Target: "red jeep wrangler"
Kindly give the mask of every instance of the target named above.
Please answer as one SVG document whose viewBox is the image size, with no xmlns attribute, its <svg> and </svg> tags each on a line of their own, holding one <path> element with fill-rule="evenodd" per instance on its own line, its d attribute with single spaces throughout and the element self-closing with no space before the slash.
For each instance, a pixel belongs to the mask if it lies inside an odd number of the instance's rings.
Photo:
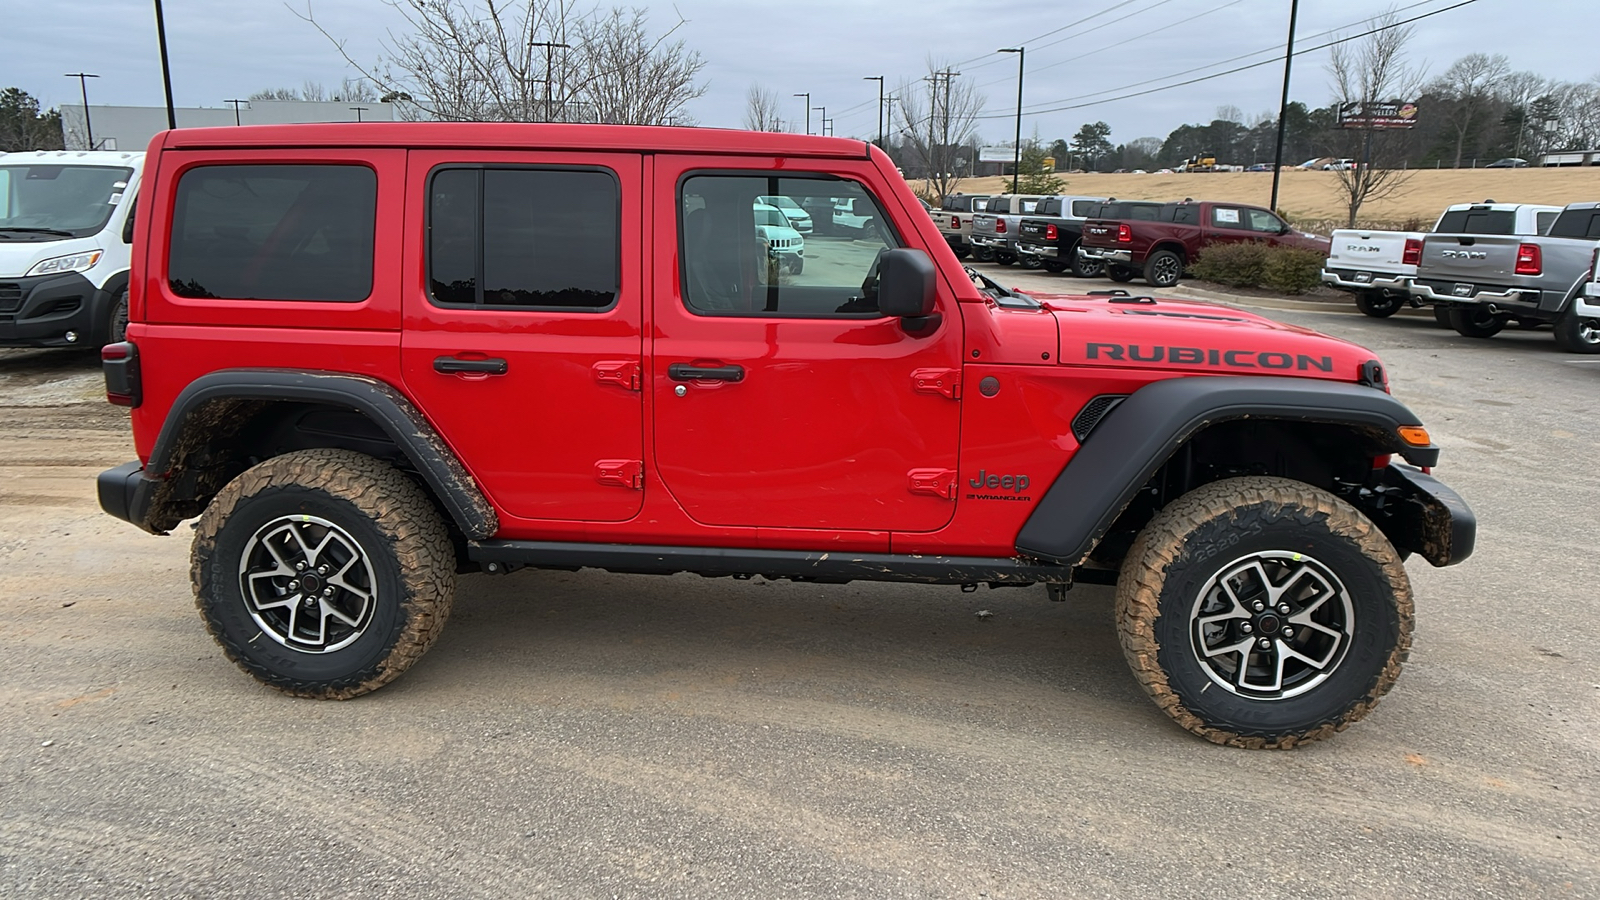
<svg viewBox="0 0 1600 900">
<path fill-rule="evenodd" d="M 299 696 L 348 699 L 395 679 L 427 649 L 444 625 L 459 572 L 503 573 L 525 566 L 840 582 L 865 579 L 971 586 L 1046 585 L 1054 599 L 1075 581 L 1117 585 L 1118 632 L 1137 679 L 1179 724 L 1218 743 L 1280 747 L 1333 733 L 1364 714 L 1393 683 L 1409 648 L 1414 613 L 1404 556 L 1448 566 L 1471 553 L 1476 521 L 1459 497 L 1425 473 L 1439 455 L 1417 418 L 1388 393 L 1384 368 L 1363 348 L 1229 309 L 1125 295 L 1025 296 L 965 272 L 884 153 L 860 141 L 692 128 L 420 123 L 169 130 L 153 139 L 139 205 L 128 340 L 104 350 L 109 399 L 130 407 L 139 459 L 99 476 L 105 511 L 158 534 L 196 516 L 191 575 L 205 625 L 235 663 L 268 685 Z M 756 226 L 755 205 L 780 198 L 826 198 L 853 211 L 852 228 L 804 236 L 804 272 L 780 266 L 790 230 Z"/>
<path fill-rule="evenodd" d="M 1084 225 L 1080 254 L 1089 262 L 1102 264 L 1112 271 L 1139 272 L 1152 287 L 1170 287 L 1176 284 L 1205 247 L 1220 243 L 1255 242 L 1313 250 L 1326 257 L 1330 248 L 1329 239 L 1297 231 L 1267 209 L 1231 203 L 1184 201 L 1163 205 L 1151 221 L 1138 220 L 1092 219 Z"/>
</svg>

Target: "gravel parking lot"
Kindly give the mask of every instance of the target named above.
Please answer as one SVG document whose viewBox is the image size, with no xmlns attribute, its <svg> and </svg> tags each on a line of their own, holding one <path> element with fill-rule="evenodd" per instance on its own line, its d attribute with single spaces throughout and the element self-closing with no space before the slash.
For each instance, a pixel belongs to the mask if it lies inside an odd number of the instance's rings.
<svg viewBox="0 0 1600 900">
<path fill-rule="evenodd" d="M 42 351 L 0 351 L 0 894 L 9 897 L 515 897 L 1498 897 L 1600 897 L 1600 653 L 1597 649 L 1600 511 L 1600 358 L 1560 354 L 1546 329 L 1472 342 L 1416 316 L 1380 321 L 1320 307 L 1265 312 L 1365 344 L 1388 362 L 1397 395 L 1421 415 L 1445 451 L 1439 475 L 1472 503 L 1480 519 L 1478 554 L 1452 570 L 1409 562 L 1417 596 L 1416 647 L 1396 689 L 1369 717 L 1335 739 L 1286 753 L 1216 748 L 1178 729 L 1148 701 L 1126 669 L 1110 625 L 1111 589 L 1080 586 L 1060 605 L 1041 588 L 997 591 L 868 584 L 838 586 L 550 572 L 464 577 L 451 624 L 426 658 L 395 684 L 358 701 L 317 703 L 280 697 L 237 672 L 202 630 L 188 584 L 188 531 L 155 539 L 98 512 L 94 474 L 133 457 L 124 413 L 103 403 L 93 359 Z M 1112 285 L 983 266 L 1005 283 L 1065 290 Z"/>
</svg>

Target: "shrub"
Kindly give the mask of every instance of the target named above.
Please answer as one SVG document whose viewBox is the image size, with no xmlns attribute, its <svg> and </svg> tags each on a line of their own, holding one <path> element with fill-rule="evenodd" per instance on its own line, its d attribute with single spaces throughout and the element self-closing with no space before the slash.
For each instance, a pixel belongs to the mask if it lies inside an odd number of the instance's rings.
<svg viewBox="0 0 1600 900">
<path fill-rule="evenodd" d="M 1026 173 L 1021 175 L 1018 180 L 1017 193 L 1025 195 L 1049 196 L 1063 193 L 1067 185 L 1066 181 L 1048 173 Z"/>
<path fill-rule="evenodd" d="M 1290 247 L 1274 247 L 1257 241 L 1213 245 L 1204 249 L 1189 270 L 1197 278 L 1231 287 L 1250 288 L 1262 287 L 1287 294 L 1300 294 L 1319 285 L 1323 255 L 1315 251 Z"/>
<path fill-rule="evenodd" d="M 1268 247 L 1264 244 L 1253 242 L 1217 244 L 1204 248 L 1190 267 L 1190 271 L 1194 276 L 1203 280 L 1234 287 L 1256 287 L 1262 283 Z"/>
<path fill-rule="evenodd" d="M 1324 255 L 1318 251 L 1292 247 L 1268 247 L 1262 274 L 1262 286 L 1290 295 L 1300 294 L 1319 286 Z"/>
</svg>

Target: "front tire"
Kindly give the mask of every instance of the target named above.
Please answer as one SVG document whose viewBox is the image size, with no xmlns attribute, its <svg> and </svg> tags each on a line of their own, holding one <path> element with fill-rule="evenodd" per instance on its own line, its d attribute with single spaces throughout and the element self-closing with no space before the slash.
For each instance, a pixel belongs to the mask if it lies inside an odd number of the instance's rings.
<svg viewBox="0 0 1600 900">
<path fill-rule="evenodd" d="M 1394 315 L 1403 307 L 1404 301 L 1399 295 L 1379 290 L 1369 290 L 1356 293 L 1356 303 L 1361 312 L 1370 317 L 1379 318 L 1386 318 Z"/>
<path fill-rule="evenodd" d="M 191 559 L 196 602 L 209 632 L 235 664 L 262 683 L 293 696 L 321 699 L 348 699 L 374 690 L 398 677 L 428 650 L 447 619 L 454 593 L 455 559 L 448 533 L 428 495 L 397 469 L 373 457 L 345 450 L 317 449 L 288 453 L 260 463 L 235 478 L 212 500 L 197 524 Z"/>
<path fill-rule="evenodd" d="M 1177 253 L 1169 250 L 1160 250 L 1148 257 L 1144 267 L 1143 275 L 1148 284 L 1154 287 L 1167 288 L 1175 286 L 1181 278 L 1183 270 L 1183 261 Z"/>
<path fill-rule="evenodd" d="M 1413 622 L 1412 594 L 1400 556 L 1378 528 L 1356 509 L 1325 491 L 1285 478 L 1251 477 L 1224 480 L 1200 487 L 1167 506 L 1139 535 L 1125 559 L 1117 585 L 1116 621 L 1125 656 L 1143 688 L 1179 725 L 1212 742 L 1251 749 L 1285 749 L 1334 734 L 1366 715 L 1395 682 L 1409 651 Z"/>
<path fill-rule="evenodd" d="M 126 334 L 129 321 L 129 294 L 127 288 L 123 288 L 111 305 L 108 314 L 106 336 L 106 344 L 118 343 L 126 340 Z"/>
<path fill-rule="evenodd" d="M 1452 306 L 1449 312 L 1450 326 L 1461 335 L 1476 338 L 1489 338 L 1499 333 L 1506 325 L 1506 318 L 1489 311 L 1487 307 L 1476 304 L 1462 306 Z"/>
<path fill-rule="evenodd" d="M 1555 338 L 1559 347 L 1568 352 L 1583 354 L 1593 354 L 1600 353 L 1600 318 L 1578 316 L 1574 307 L 1570 305 L 1568 309 L 1555 324 Z"/>
</svg>

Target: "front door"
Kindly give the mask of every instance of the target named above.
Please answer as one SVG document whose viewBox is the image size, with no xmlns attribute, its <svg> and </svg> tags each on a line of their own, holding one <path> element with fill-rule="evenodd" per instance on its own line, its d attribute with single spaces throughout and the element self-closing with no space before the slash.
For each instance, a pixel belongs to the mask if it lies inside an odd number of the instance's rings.
<svg viewBox="0 0 1600 900">
<path fill-rule="evenodd" d="M 866 162 L 834 160 L 812 173 L 790 160 L 656 157 L 652 211 L 656 280 L 650 381 L 655 424 L 655 464 L 668 491 L 693 519 L 708 525 L 782 528 L 918 532 L 937 530 L 953 517 L 960 423 L 959 376 L 962 348 L 959 313 L 946 285 L 940 285 L 942 323 L 917 334 L 875 309 L 875 262 L 883 249 L 905 245 L 872 187 L 877 172 Z M 804 236 L 783 224 L 783 215 L 760 197 L 787 197 L 805 209 L 849 206 L 853 215 Z"/>
<path fill-rule="evenodd" d="M 642 507 L 642 422 L 641 157 L 635 154 L 462 151 L 410 152 L 402 364 L 406 387 L 499 509 L 517 518 L 621 521 L 633 517 Z"/>
</svg>

